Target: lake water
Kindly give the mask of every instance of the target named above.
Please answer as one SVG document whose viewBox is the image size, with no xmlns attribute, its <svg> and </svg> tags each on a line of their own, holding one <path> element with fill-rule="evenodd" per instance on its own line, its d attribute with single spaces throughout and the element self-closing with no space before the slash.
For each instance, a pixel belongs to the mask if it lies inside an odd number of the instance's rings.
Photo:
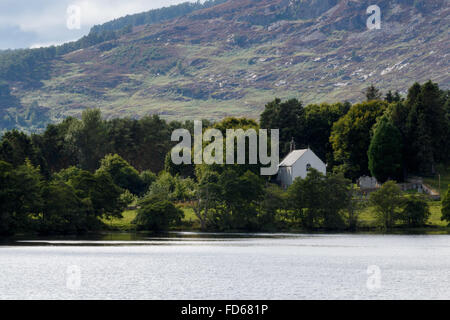
<svg viewBox="0 0 450 320">
<path fill-rule="evenodd" d="M 450 235 L 254 235 L 248 234 L 230 235 L 178 233 L 163 237 L 107 236 L 103 239 L 85 240 L 41 240 L 0 243 L 0 299 L 273 299 L 450 299 Z"/>
</svg>

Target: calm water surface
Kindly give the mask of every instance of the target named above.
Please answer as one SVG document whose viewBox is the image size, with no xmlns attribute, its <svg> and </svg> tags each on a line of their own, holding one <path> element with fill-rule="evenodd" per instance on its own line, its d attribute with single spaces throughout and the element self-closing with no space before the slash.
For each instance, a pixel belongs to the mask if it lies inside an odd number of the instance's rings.
<svg viewBox="0 0 450 320">
<path fill-rule="evenodd" d="M 6 242 L 0 243 L 0 299 L 450 299 L 450 235 L 254 235 L 248 234 L 228 235 L 179 233 L 163 237 L 136 237 L 131 235 L 109 236 L 94 240 L 43 240 Z M 368 274 L 368 266 L 376 266 L 380 271 L 378 283 L 374 274 Z"/>
</svg>

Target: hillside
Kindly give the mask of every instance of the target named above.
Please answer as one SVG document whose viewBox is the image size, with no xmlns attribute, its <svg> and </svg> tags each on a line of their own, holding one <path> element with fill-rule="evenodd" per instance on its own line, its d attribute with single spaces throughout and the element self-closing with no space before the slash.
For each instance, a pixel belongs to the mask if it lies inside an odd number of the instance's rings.
<svg viewBox="0 0 450 320">
<path fill-rule="evenodd" d="M 296 97 L 306 103 L 342 100 L 355 101 L 362 98 L 361 91 L 371 83 L 385 91 L 389 89 L 404 92 L 415 81 L 423 82 L 429 79 L 439 83 L 444 90 L 449 88 L 450 0 L 412 0 L 378 1 L 382 14 L 381 30 L 367 30 L 366 25 L 366 10 L 372 1 L 328 0 L 229 0 L 229 1 L 160 23 L 137 25 L 128 32 L 119 33 L 108 40 L 51 58 L 45 65 L 47 75 L 32 85 L 22 79 L 0 79 L 0 118 L 3 128 L 15 126 L 35 130 L 49 121 L 57 121 L 69 115 L 78 116 L 84 108 L 99 107 L 107 117 L 137 117 L 156 113 L 166 118 L 175 119 L 221 118 L 229 115 L 257 117 L 269 100 L 276 96 L 281 98 Z M 10 90 L 1 90 L 7 84 Z"/>
</svg>

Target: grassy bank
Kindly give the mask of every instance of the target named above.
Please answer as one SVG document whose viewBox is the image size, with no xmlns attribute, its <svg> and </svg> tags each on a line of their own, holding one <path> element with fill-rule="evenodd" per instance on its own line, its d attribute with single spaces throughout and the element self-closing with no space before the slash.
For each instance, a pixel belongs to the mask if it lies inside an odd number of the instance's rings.
<svg viewBox="0 0 450 320">
<path fill-rule="evenodd" d="M 450 232 L 450 228 L 447 222 L 441 220 L 441 210 L 442 206 L 440 201 L 430 201 L 428 202 L 430 209 L 431 215 L 426 227 L 418 228 L 406 228 L 399 224 L 397 225 L 396 230 L 403 231 L 411 231 L 412 233 L 419 232 Z M 123 218 L 121 219 L 115 218 L 111 220 L 104 220 L 105 224 L 109 227 L 110 230 L 119 231 L 124 231 L 128 232 L 137 230 L 132 222 L 136 216 L 138 210 L 128 210 L 123 213 Z M 380 231 L 377 225 L 376 216 L 373 207 L 368 207 L 360 212 L 359 219 L 359 226 L 362 231 Z M 191 207 L 184 206 L 182 209 L 184 213 L 182 224 L 177 230 L 190 231 L 200 231 L 200 223 Z M 303 230 L 296 229 L 292 229 L 291 232 L 297 232 Z"/>
</svg>

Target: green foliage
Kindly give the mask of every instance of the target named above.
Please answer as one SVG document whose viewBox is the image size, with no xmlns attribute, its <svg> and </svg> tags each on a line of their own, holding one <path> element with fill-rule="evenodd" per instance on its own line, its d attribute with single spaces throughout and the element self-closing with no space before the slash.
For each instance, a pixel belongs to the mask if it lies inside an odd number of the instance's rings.
<svg viewBox="0 0 450 320">
<path fill-rule="evenodd" d="M 346 114 L 351 107 L 351 103 L 342 103 L 328 104 L 324 103 L 319 105 L 313 104 L 305 107 L 305 131 L 306 137 L 304 138 L 307 144 L 314 152 L 317 156 L 328 164 L 328 169 L 331 169 L 334 163 L 333 152 L 332 146 L 330 141 L 330 137 L 333 126 L 333 124 Z"/>
<path fill-rule="evenodd" d="M 177 179 L 170 174 L 170 173 L 162 171 L 159 175 L 157 179 L 150 187 L 148 191 L 148 195 L 153 196 L 157 196 L 164 197 L 170 199 L 173 197 L 173 194 L 175 190 L 176 180 Z"/>
<path fill-rule="evenodd" d="M 180 213 L 173 203 L 180 202 L 185 206 L 191 206 L 202 230 L 217 230 L 272 231 L 300 226 L 306 229 L 355 230 L 358 225 L 358 214 L 365 205 L 349 181 L 339 174 L 322 175 L 313 169 L 305 180 L 297 179 L 287 192 L 259 177 L 259 165 L 201 165 L 175 166 L 171 164 L 169 151 L 174 144 L 169 140 L 173 129 L 184 128 L 193 133 L 193 121 L 168 123 L 157 116 L 145 117 L 139 120 L 131 119 L 103 120 L 99 110 L 85 110 L 81 120 L 69 118 L 59 124 L 49 125 L 42 134 L 27 135 L 14 130 L 6 132 L 0 141 L 0 234 L 11 234 L 22 232 L 61 233 L 82 233 L 103 228 L 104 219 L 119 219 L 127 205 L 137 200 L 136 195 L 147 193 L 138 203 L 142 213 L 136 221 L 139 228 L 150 230 L 166 230 L 179 224 Z M 269 103 L 261 117 L 261 127 L 271 129 L 279 128 L 285 152 L 289 151 L 291 139 L 294 138 L 298 148 L 309 146 L 337 172 L 343 172 L 352 179 L 370 172 L 381 181 L 400 177 L 402 167 L 411 172 L 432 172 L 435 163 L 449 161 L 447 138 L 450 134 L 448 92 L 439 90 L 436 84 L 429 82 L 423 85 L 416 84 L 410 88 L 408 99 L 404 101 L 391 94 L 385 101 L 375 100 L 351 106 L 347 103 L 309 105 L 303 108 L 301 103 L 295 99 L 282 102 L 278 99 Z M 398 219 L 413 227 L 425 225 L 429 216 L 427 205 L 423 200 L 412 197 L 405 199 L 393 182 L 387 182 L 380 190 L 372 194 L 370 200 L 380 225 L 390 229 Z M 211 127 L 220 130 L 225 137 L 226 129 L 259 129 L 257 121 L 245 118 L 227 118 L 220 122 L 212 123 L 204 122 L 204 128 Z M 450 221 L 448 194 L 443 200 L 442 219 Z M 9 89 L 0 84 L 0 99 L 4 91 L 7 96 Z"/>
<path fill-rule="evenodd" d="M 178 176 L 173 176 L 169 173 L 164 171 L 159 174 L 157 179 L 151 184 L 147 194 L 149 196 L 153 196 L 162 198 L 167 199 L 173 201 L 188 201 L 192 199 L 194 195 L 195 191 L 195 184 L 193 180 L 189 178 L 182 178 Z"/>
<path fill-rule="evenodd" d="M 25 159 L 29 159 L 35 166 L 44 164 L 40 156 L 39 151 L 33 144 L 31 138 L 24 133 L 16 130 L 6 132 L 1 138 L 0 143 L 0 159 L 10 163 L 16 167 L 25 163 Z"/>
<path fill-rule="evenodd" d="M 198 183 L 196 187 L 193 209 L 195 214 L 200 221 L 202 231 L 205 230 L 209 221 L 211 221 L 211 211 L 217 209 L 220 197 L 221 191 L 221 187 L 218 182 L 219 182 L 219 174 L 213 170 L 209 170 L 206 166 L 198 166 L 196 172 Z"/>
<path fill-rule="evenodd" d="M 82 201 L 77 195 L 75 189 L 71 186 L 62 181 L 55 181 L 51 182 L 43 188 L 43 193 L 44 203 L 42 216 L 40 220 L 39 232 L 46 234 L 50 233 L 73 234 L 83 233 L 95 228 L 95 226 L 99 227 L 99 221 L 93 216 L 89 214 L 89 208 L 86 201 Z"/>
<path fill-rule="evenodd" d="M 85 202 L 88 206 L 90 213 L 97 217 L 120 217 L 123 211 L 129 203 L 125 203 L 126 198 L 122 197 L 123 190 L 114 184 L 113 180 L 107 172 L 98 172 L 94 174 L 87 171 L 72 168 L 61 174 L 67 178 L 67 183 L 74 188 L 77 196 Z"/>
<path fill-rule="evenodd" d="M 29 220 L 30 215 L 38 214 L 42 207 L 42 195 L 41 191 L 42 185 L 42 177 L 39 172 L 38 168 L 33 167 L 31 163 L 28 161 L 16 168 L 4 161 L 0 161 L 0 234 L 13 234 L 17 232 L 28 228 Z"/>
<path fill-rule="evenodd" d="M 138 195 L 146 191 L 145 187 L 146 185 L 141 179 L 137 170 L 133 168 L 130 164 L 117 154 L 109 154 L 102 159 L 100 168 L 97 171 L 97 173 L 104 172 L 108 173 L 112 178 L 115 184 L 120 187 L 127 190 L 136 195 Z"/>
<path fill-rule="evenodd" d="M 370 195 L 370 203 L 374 206 L 378 221 L 381 227 L 388 229 L 393 227 L 396 221 L 399 217 L 398 210 L 402 204 L 402 193 L 400 189 L 396 184 L 395 181 L 388 181 L 378 190 L 374 192 Z"/>
<path fill-rule="evenodd" d="M 322 227 L 329 229 L 335 229 L 344 228 L 344 219 L 343 212 L 349 207 L 352 197 L 350 181 L 344 178 L 343 175 L 331 175 L 325 176 L 314 169 L 310 169 L 308 176 L 304 179 L 297 178 L 288 190 L 294 221 L 299 221 L 304 228 L 311 229 Z"/>
<path fill-rule="evenodd" d="M 449 187 L 445 196 L 443 199 L 442 204 L 442 215 L 441 219 L 442 221 L 446 221 L 450 223 L 450 184 Z"/>
<path fill-rule="evenodd" d="M 221 195 L 221 199 L 226 210 L 226 213 L 221 217 L 222 227 L 238 230 L 240 229 L 249 230 L 257 229 L 257 206 L 263 195 L 263 180 L 257 175 L 250 171 L 245 172 L 243 175 L 239 175 L 236 171 L 228 167 L 219 177 L 219 184 L 222 188 Z"/>
<path fill-rule="evenodd" d="M 400 131 L 385 117 L 382 117 L 376 127 L 368 151 L 369 169 L 371 173 L 379 182 L 383 183 L 391 179 L 402 180 L 402 139 Z"/>
<path fill-rule="evenodd" d="M 153 172 L 149 170 L 146 170 L 140 173 L 140 178 L 144 185 L 144 190 L 148 190 L 153 183 L 154 182 L 157 180 L 157 176 Z"/>
<path fill-rule="evenodd" d="M 82 168 L 94 172 L 98 167 L 100 161 L 106 154 L 107 139 L 105 127 L 105 124 L 101 117 L 101 113 L 99 109 L 89 109 L 82 112 L 82 121 L 73 121 L 67 131 L 66 140 L 72 149 L 77 151 L 78 162 Z"/>
<path fill-rule="evenodd" d="M 399 216 L 399 219 L 404 222 L 407 226 L 412 227 L 421 227 L 425 226 L 427 222 L 431 215 L 430 209 L 428 204 L 426 200 L 422 197 L 415 195 L 413 195 L 406 198 L 403 203 L 403 209 Z"/>
<path fill-rule="evenodd" d="M 402 98 L 399 92 L 397 90 L 394 94 L 390 89 L 386 94 L 384 100 L 389 103 L 398 102 L 402 101 Z"/>
<path fill-rule="evenodd" d="M 372 84 L 364 91 L 365 96 L 367 100 L 367 101 L 380 100 L 382 96 L 382 95 L 381 91 Z"/>
<path fill-rule="evenodd" d="M 258 217 L 258 224 L 260 229 L 269 231 L 273 230 L 277 230 L 280 218 L 279 211 L 282 210 L 287 210 L 288 206 L 288 196 L 287 192 L 278 186 L 274 184 L 267 184 L 264 189 L 264 194 L 262 199 L 260 203 L 260 207 Z"/>
<path fill-rule="evenodd" d="M 160 197 L 154 196 L 149 196 L 140 201 L 140 208 L 133 223 L 135 223 L 140 230 L 153 231 L 167 231 L 171 227 L 179 225 L 184 214 L 182 210 L 174 206 L 170 201 L 161 199 Z"/>
<path fill-rule="evenodd" d="M 368 160 L 367 152 L 371 141 L 371 132 L 372 128 L 380 116 L 382 116 L 387 107 L 387 103 L 382 101 L 371 101 L 353 105 L 350 109 L 347 114 L 334 123 L 330 139 L 334 152 L 334 158 L 348 177 L 352 179 L 356 179 L 363 175 L 369 175 Z"/>
<path fill-rule="evenodd" d="M 59 124 L 50 124 L 43 133 L 39 135 L 35 134 L 31 138 L 33 146 L 37 149 L 44 160 L 49 172 L 57 172 L 63 169 L 77 164 L 77 151 L 70 147 L 70 145 L 65 140 L 69 129 L 73 123 L 79 121 L 74 118 L 70 117 L 65 119 Z"/>
<path fill-rule="evenodd" d="M 347 113 L 351 106 L 349 103 L 323 104 L 318 105 L 316 104 L 309 105 L 304 108 L 298 100 L 294 99 L 283 102 L 278 98 L 266 105 L 265 109 L 260 118 L 261 128 L 268 129 L 280 129 L 280 149 L 282 157 L 290 151 L 292 138 L 294 140 L 296 149 L 305 148 L 310 147 L 322 160 L 328 162 L 330 169 L 334 163 L 332 146 L 330 142 L 330 136 L 333 124 Z"/>
<path fill-rule="evenodd" d="M 448 143 L 450 123 L 446 121 L 445 96 L 436 83 L 429 81 L 421 86 L 417 83 L 410 88 L 407 99 L 405 103 L 409 111 L 406 126 L 406 137 L 409 148 L 407 151 L 408 156 L 408 166 L 410 171 L 420 173 L 425 175 L 434 173 L 436 163 L 449 161 L 450 155 L 450 148 Z"/>
<path fill-rule="evenodd" d="M 280 151 L 282 156 L 287 155 L 290 150 L 290 144 L 293 138 L 295 140 L 297 148 L 307 148 L 307 141 L 305 141 L 305 111 L 301 103 L 297 99 L 293 99 L 283 102 L 277 98 L 266 105 L 264 111 L 260 117 L 260 125 L 262 129 L 280 129 Z"/>
</svg>

